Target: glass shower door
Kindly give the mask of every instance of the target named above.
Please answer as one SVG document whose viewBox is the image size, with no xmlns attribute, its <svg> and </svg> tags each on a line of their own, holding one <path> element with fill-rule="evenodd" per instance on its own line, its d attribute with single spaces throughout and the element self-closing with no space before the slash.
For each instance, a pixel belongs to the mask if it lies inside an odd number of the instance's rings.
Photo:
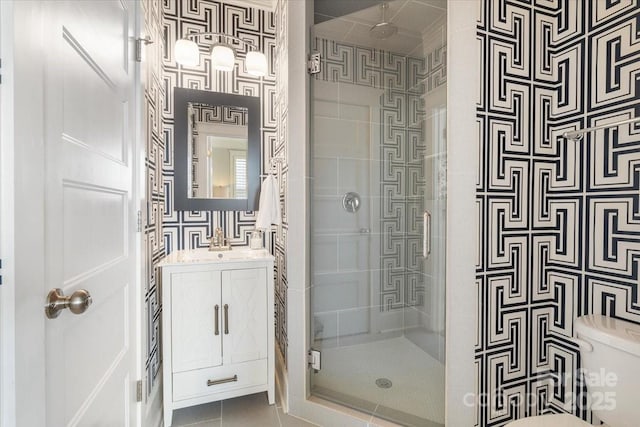
<svg viewBox="0 0 640 427">
<path fill-rule="evenodd" d="M 368 9 L 314 25 L 311 50 L 321 54 L 321 72 L 312 78 L 311 199 L 311 347 L 322 352 L 322 369 L 311 374 L 311 394 L 405 425 L 438 426 L 444 424 L 444 303 L 445 281 L 444 269 L 446 206 L 446 89 L 445 32 L 446 10 L 423 6 L 436 15 L 425 19 L 430 25 L 416 40 L 410 52 L 406 40 L 368 40 L 368 26 L 360 25 L 378 9 Z M 402 16 L 401 2 L 391 2 L 388 9 L 397 17 Z M 398 37 L 410 30 L 399 28 Z"/>
</svg>

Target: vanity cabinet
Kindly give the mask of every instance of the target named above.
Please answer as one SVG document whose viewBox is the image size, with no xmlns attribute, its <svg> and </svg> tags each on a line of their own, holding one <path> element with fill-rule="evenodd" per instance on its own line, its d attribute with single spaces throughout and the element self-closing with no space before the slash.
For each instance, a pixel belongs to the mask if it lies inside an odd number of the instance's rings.
<svg viewBox="0 0 640 427">
<path fill-rule="evenodd" d="M 273 257 L 265 251 L 247 252 L 247 259 L 242 259 L 238 251 L 220 255 L 197 250 L 174 253 L 160 264 L 162 268 L 163 303 L 162 328 L 164 412 L 165 426 L 170 426 L 173 410 L 186 407 L 263 391 L 267 391 L 269 403 L 274 404 L 274 382 L 275 378 L 274 345 Z"/>
</svg>

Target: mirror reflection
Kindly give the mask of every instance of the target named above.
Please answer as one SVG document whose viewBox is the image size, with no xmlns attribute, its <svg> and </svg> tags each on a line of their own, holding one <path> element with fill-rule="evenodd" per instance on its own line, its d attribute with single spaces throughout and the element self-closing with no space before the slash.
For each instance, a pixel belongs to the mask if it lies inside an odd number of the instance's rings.
<svg viewBox="0 0 640 427">
<path fill-rule="evenodd" d="M 188 199 L 247 199 L 248 195 L 247 185 L 248 109 L 244 107 L 225 105 L 211 105 L 202 103 L 188 102 L 188 152 L 189 180 Z"/>
</svg>

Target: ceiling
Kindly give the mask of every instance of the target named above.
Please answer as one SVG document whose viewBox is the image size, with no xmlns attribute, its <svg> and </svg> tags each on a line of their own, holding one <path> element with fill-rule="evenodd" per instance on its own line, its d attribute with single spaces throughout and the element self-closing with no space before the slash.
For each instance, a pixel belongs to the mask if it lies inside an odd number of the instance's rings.
<svg viewBox="0 0 640 427">
<path fill-rule="evenodd" d="M 314 23 L 316 24 L 333 18 L 342 16 L 380 4 L 380 0 L 314 0 Z"/>
<path fill-rule="evenodd" d="M 398 33 L 385 40 L 378 40 L 371 37 L 369 33 L 370 28 L 377 23 L 381 22 L 380 0 L 315 0 L 315 18 L 314 35 L 321 37 L 356 45 L 392 51 L 397 53 L 420 56 L 423 54 L 423 44 L 425 37 L 434 37 L 441 38 L 435 42 L 443 45 L 445 35 L 439 24 L 443 24 L 446 18 L 447 0 L 398 0 L 388 1 L 389 7 L 386 12 L 386 21 L 391 22 L 398 27 Z"/>
<path fill-rule="evenodd" d="M 398 27 L 398 33 L 385 40 L 379 40 L 371 37 L 369 31 L 372 26 L 381 21 L 381 14 L 380 5 L 383 0 L 314 0 L 314 24 L 313 35 L 355 45 L 385 50 L 407 55 L 422 56 L 424 51 L 425 38 L 427 43 L 444 44 L 445 33 L 440 26 L 446 21 L 447 0 L 388 0 L 389 7 L 386 12 L 386 21 L 391 22 Z M 229 0 L 247 5 L 273 11 L 277 0 Z"/>
</svg>

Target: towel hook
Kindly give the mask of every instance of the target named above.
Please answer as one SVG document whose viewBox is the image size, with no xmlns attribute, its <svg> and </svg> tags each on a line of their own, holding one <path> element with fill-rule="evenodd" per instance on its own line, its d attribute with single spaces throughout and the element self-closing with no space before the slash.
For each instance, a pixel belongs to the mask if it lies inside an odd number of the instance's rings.
<svg viewBox="0 0 640 427">
<path fill-rule="evenodd" d="M 284 164 L 284 158 L 280 156 L 276 156 L 276 157 L 271 158 L 270 163 L 270 172 L 274 174 L 277 173 L 277 163 Z"/>
</svg>

